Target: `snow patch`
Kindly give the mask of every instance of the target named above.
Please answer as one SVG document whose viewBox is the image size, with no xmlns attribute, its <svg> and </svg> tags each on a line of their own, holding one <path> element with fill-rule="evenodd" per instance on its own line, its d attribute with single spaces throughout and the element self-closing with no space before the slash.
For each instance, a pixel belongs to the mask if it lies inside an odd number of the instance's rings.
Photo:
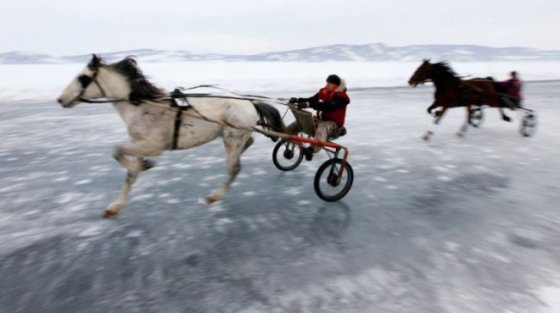
<svg viewBox="0 0 560 313">
<path fill-rule="evenodd" d="M 441 181 L 447 182 L 453 180 L 448 176 L 441 175 L 436 178 Z"/>
<path fill-rule="evenodd" d="M 102 233 L 102 229 L 101 225 L 88 225 L 90 226 L 86 226 L 84 230 L 81 231 L 78 235 L 78 237 L 89 237 L 96 236 Z"/>
<path fill-rule="evenodd" d="M 556 313 L 560 312 L 560 287 L 543 287 L 538 289 L 536 293 L 540 300 L 543 302 L 546 307 L 541 309 L 540 313 Z"/>
<path fill-rule="evenodd" d="M 301 194 L 301 190 L 299 188 L 291 187 L 293 188 L 288 188 L 283 192 L 288 195 L 295 196 Z"/>
<path fill-rule="evenodd" d="M 372 179 L 375 181 L 380 182 L 387 182 L 387 179 L 383 178 L 385 177 L 380 176 L 376 176 Z"/>
<path fill-rule="evenodd" d="M 128 238 L 138 238 L 142 236 L 142 231 L 140 230 L 133 230 L 129 232 L 128 232 L 126 236 Z"/>
<path fill-rule="evenodd" d="M 169 204 L 177 204 L 181 202 L 180 200 L 175 198 L 170 198 L 172 199 L 167 199 L 165 202 Z"/>
<path fill-rule="evenodd" d="M 83 194 L 81 193 L 72 192 L 68 192 L 60 195 L 56 198 L 55 203 L 60 204 L 65 204 L 70 202 L 73 201 L 81 199 L 83 196 Z"/>
</svg>

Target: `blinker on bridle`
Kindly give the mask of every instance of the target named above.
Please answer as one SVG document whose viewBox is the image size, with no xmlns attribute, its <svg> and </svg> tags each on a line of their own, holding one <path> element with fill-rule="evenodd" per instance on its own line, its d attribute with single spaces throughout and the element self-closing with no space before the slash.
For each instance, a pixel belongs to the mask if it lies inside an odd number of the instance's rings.
<svg viewBox="0 0 560 313">
<path fill-rule="evenodd" d="M 96 100 L 92 100 L 84 98 L 83 97 L 83 96 L 92 82 L 97 86 L 101 93 L 103 98 L 106 98 L 106 94 L 104 90 L 98 81 L 97 78 L 99 71 L 99 69 L 97 69 L 93 72 L 92 76 L 88 76 L 84 74 L 79 76 L 78 79 L 82 87 L 80 92 L 76 97 L 75 99 L 80 101 L 82 102 L 86 102 L 90 103 Z"/>
<path fill-rule="evenodd" d="M 78 76 L 78 80 L 81 85 L 81 89 L 80 93 L 76 96 L 74 101 L 77 100 L 81 102 L 90 103 L 112 103 L 119 102 L 128 101 L 128 99 L 108 99 L 105 91 L 97 79 L 98 74 L 100 69 L 96 69 L 91 76 L 85 75 L 85 74 Z M 103 99 L 98 100 L 94 99 L 88 99 L 83 97 L 87 89 L 91 84 L 92 82 L 97 86 L 101 93 Z"/>
</svg>

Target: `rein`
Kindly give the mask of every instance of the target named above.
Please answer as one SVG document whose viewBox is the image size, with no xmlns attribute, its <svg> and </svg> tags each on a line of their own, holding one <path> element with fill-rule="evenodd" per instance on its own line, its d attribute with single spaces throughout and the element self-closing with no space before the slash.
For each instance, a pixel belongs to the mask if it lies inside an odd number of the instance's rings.
<svg viewBox="0 0 560 313">
<path fill-rule="evenodd" d="M 175 116 L 174 127 L 174 131 L 171 149 L 174 150 L 178 147 L 180 128 L 183 112 L 190 109 L 197 115 L 185 113 L 186 115 L 209 122 L 237 129 L 243 129 L 257 132 L 270 137 L 272 136 L 286 138 L 288 137 L 288 135 L 271 131 L 269 131 L 255 127 L 247 127 L 234 125 L 222 120 L 213 120 L 204 115 L 193 106 L 188 103 L 188 98 L 211 98 L 228 99 L 247 100 L 252 102 L 260 100 L 271 100 L 277 103 L 279 102 L 283 104 L 287 103 L 287 99 L 279 98 L 272 98 L 263 96 L 247 95 L 239 95 L 226 89 L 225 89 L 211 85 L 200 85 L 188 88 L 177 88 L 172 92 L 171 92 L 169 97 L 160 99 L 163 101 L 170 100 L 170 107 L 178 109 Z M 183 91 L 206 87 L 214 88 L 231 93 L 234 96 L 226 96 L 203 93 L 184 93 Z M 188 106 L 178 106 L 174 99 L 184 99 Z"/>
<path fill-rule="evenodd" d="M 226 89 L 218 87 L 214 85 L 203 84 L 187 88 L 177 88 L 167 96 L 164 96 L 159 98 L 151 99 L 151 101 L 158 102 L 164 102 L 177 99 L 198 98 L 211 98 L 232 99 L 253 101 L 264 100 L 272 101 L 278 104 L 286 104 L 289 100 L 285 98 L 274 98 L 257 95 L 240 95 Z M 92 81 L 97 85 L 101 92 L 104 99 L 88 99 L 82 97 L 87 87 L 82 89 L 80 93 L 75 99 L 85 103 L 105 103 L 126 102 L 131 101 L 127 98 L 113 99 L 106 98 L 106 94 L 96 78 L 97 72 L 92 77 Z M 230 96 L 207 93 L 183 93 L 182 91 L 197 89 L 198 88 L 213 88 L 228 92 L 235 95 Z M 170 107 L 178 107 L 180 106 L 173 105 Z"/>
<path fill-rule="evenodd" d="M 162 97 L 150 100 L 147 104 L 171 111 L 175 112 L 174 129 L 171 146 L 171 150 L 177 149 L 178 145 L 180 129 L 183 115 L 203 120 L 208 122 L 243 130 L 257 132 L 270 137 L 288 138 L 289 135 L 273 131 L 262 129 L 255 127 L 239 126 L 224 121 L 211 119 L 202 114 L 194 107 L 188 103 L 188 98 L 212 98 L 227 99 L 246 100 L 252 102 L 266 100 L 285 105 L 289 99 L 281 98 L 272 98 L 264 96 L 252 95 L 239 95 L 226 89 L 221 88 L 213 85 L 208 85 L 204 84 L 188 88 L 177 88 L 167 96 Z M 97 72 L 92 76 L 92 81 L 97 85 L 105 99 L 87 99 L 82 97 L 89 85 L 82 89 L 77 98 L 80 102 L 89 103 L 106 103 L 129 102 L 130 100 L 126 98 L 116 99 L 107 99 L 106 94 L 96 78 Z M 231 93 L 231 96 L 206 93 L 184 93 L 183 91 L 206 87 L 219 89 Z M 187 106 L 178 106 L 174 99 L 185 99 Z M 166 102 L 170 102 L 167 107 L 162 104 Z M 188 110 L 192 110 L 195 114 L 188 113 Z"/>
</svg>

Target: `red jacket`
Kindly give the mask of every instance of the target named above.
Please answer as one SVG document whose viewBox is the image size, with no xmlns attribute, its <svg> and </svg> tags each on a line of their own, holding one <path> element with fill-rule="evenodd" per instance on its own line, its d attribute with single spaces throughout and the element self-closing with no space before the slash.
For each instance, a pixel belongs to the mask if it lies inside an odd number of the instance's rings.
<svg viewBox="0 0 560 313">
<path fill-rule="evenodd" d="M 312 97 L 308 99 L 311 107 L 318 111 L 317 114 L 320 120 L 327 121 L 333 121 L 340 127 L 344 126 L 347 105 L 350 103 L 350 99 L 345 90 L 338 88 L 335 90 L 330 92 L 325 88 L 321 88 L 319 92 Z"/>
<path fill-rule="evenodd" d="M 506 81 L 505 80 L 504 84 L 506 87 L 509 94 L 519 99 L 520 100 L 522 100 L 521 87 L 521 81 L 518 79 L 510 79 Z"/>
</svg>

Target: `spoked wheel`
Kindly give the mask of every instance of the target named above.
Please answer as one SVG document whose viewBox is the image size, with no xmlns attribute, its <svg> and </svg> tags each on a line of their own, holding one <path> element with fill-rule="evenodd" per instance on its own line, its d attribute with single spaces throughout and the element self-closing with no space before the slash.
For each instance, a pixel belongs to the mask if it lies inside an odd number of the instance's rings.
<svg viewBox="0 0 560 313">
<path fill-rule="evenodd" d="M 470 123 L 473 127 L 478 128 L 482 123 L 484 119 L 484 115 L 483 111 L 481 107 L 479 107 L 477 108 L 471 109 L 471 116 Z"/>
<path fill-rule="evenodd" d="M 521 135 L 525 137 L 529 137 L 533 136 L 536 130 L 537 123 L 537 119 L 536 115 L 532 112 L 531 113 L 527 113 L 523 118 L 521 122 L 520 131 Z"/>
<path fill-rule="evenodd" d="M 314 188 L 317 195 L 325 201 L 330 202 L 338 201 L 348 193 L 352 186 L 354 176 L 352 168 L 347 161 L 341 175 L 339 176 L 343 163 L 342 159 L 334 158 L 336 159 L 329 159 L 320 166 L 315 176 L 314 183 Z"/>
<path fill-rule="evenodd" d="M 301 162 L 302 162 L 303 156 L 300 146 L 293 142 L 282 140 L 274 147 L 272 157 L 274 165 L 279 169 L 283 171 L 290 171 L 298 167 Z"/>
</svg>

